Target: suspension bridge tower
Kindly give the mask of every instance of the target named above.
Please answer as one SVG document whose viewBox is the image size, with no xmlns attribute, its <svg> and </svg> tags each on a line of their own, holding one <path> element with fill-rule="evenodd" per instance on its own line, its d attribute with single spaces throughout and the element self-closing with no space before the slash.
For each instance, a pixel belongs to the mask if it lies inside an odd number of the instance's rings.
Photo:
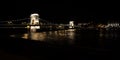
<svg viewBox="0 0 120 60">
<path fill-rule="evenodd" d="M 69 28 L 74 28 L 74 21 L 70 21 L 69 24 Z"/>
<path fill-rule="evenodd" d="M 30 26 L 31 24 L 30 28 L 31 30 L 36 31 L 36 29 L 40 29 L 40 27 L 39 22 L 40 24 L 39 18 L 39 14 L 35 13 L 33 14 L 31 14 L 30 17 Z"/>
</svg>

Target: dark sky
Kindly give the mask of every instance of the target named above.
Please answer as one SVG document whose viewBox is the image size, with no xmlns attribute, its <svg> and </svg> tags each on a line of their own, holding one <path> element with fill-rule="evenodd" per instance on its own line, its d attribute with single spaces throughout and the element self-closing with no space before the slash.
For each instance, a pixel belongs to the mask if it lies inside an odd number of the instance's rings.
<svg viewBox="0 0 120 60">
<path fill-rule="evenodd" d="M 14 2 L 12 1 L 5 1 L 0 3 L 4 3 L 0 5 L 1 9 L 0 14 L 1 15 L 0 18 L 2 20 L 19 19 L 29 17 L 31 13 L 35 13 L 35 12 L 39 13 L 41 18 L 51 21 L 58 22 L 64 22 L 64 21 L 68 22 L 69 20 L 73 20 L 77 22 L 81 22 L 84 21 L 82 22 L 92 21 L 103 22 L 111 20 L 118 21 L 120 18 L 120 14 L 119 10 L 120 11 L 118 3 L 111 2 L 107 1 L 108 2 L 103 2 L 97 1 L 99 2 L 92 1 L 94 2 L 90 1 L 81 1 L 67 0 L 69 1 L 61 0 L 54 0 L 56 1 L 49 0 L 45 0 L 41 1 L 37 0 L 21 0 L 23 1 L 19 0 L 15 0 Z"/>
</svg>

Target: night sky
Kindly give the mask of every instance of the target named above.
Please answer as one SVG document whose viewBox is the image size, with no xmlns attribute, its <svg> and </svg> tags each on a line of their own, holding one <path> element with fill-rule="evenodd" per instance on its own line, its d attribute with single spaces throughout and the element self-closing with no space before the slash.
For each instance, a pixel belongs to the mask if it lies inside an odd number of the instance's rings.
<svg viewBox="0 0 120 60">
<path fill-rule="evenodd" d="M 117 3 L 106 1 L 108 2 L 103 2 L 97 1 L 99 2 L 86 1 L 82 2 L 84 1 L 80 1 L 68 0 L 69 1 L 61 0 L 54 1 L 50 0 L 45 0 L 41 1 L 37 0 L 28 0 L 28 1 L 15 0 L 14 2 L 12 1 L 5 1 L 0 2 L 4 4 L 0 4 L 1 9 L 0 14 L 0 20 L 5 20 L 16 19 L 20 19 L 24 18 L 29 17 L 31 13 L 39 13 L 41 18 L 49 21 L 63 23 L 61 22 L 65 22 L 65 23 L 71 20 L 74 20 L 76 22 L 86 22 L 93 21 L 100 22 L 115 21 L 119 21 L 120 19 L 120 13 L 119 4 Z"/>
</svg>

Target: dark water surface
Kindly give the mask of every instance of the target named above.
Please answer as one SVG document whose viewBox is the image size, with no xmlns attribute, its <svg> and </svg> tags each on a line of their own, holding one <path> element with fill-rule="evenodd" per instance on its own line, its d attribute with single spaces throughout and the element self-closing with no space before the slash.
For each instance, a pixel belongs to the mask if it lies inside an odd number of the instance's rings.
<svg viewBox="0 0 120 60">
<path fill-rule="evenodd" d="M 112 51 L 113 45 L 111 44 L 115 41 L 119 40 L 120 36 L 119 31 L 115 30 L 116 31 L 110 30 L 112 31 L 100 30 L 70 30 L 72 29 L 66 30 L 51 31 L 35 32 L 31 32 L 24 29 L 25 30 L 9 29 L 1 29 L 1 49 L 12 54 L 14 54 L 20 56 L 26 56 L 26 57 L 34 60 L 39 58 L 40 59 L 46 57 L 55 58 L 53 57 L 64 58 L 62 57 L 69 58 L 77 58 L 88 59 L 93 58 L 97 59 L 102 58 L 99 56 L 105 57 L 103 58 L 108 58 L 112 57 Z"/>
</svg>

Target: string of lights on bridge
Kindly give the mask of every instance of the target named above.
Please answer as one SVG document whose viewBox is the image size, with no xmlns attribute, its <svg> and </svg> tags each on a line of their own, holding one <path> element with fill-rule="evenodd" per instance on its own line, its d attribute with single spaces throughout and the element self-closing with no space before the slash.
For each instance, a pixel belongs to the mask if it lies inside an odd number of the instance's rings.
<svg viewBox="0 0 120 60">
<path fill-rule="evenodd" d="M 6 23 L 13 22 L 24 21 L 28 20 L 29 22 L 30 18 L 23 18 L 25 19 L 20 19 L 12 20 L 4 21 L 0 21 L 0 23 Z M 39 20 L 47 23 L 53 24 L 55 24 L 51 22 L 40 18 Z"/>
<path fill-rule="evenodd" d="M 26 20 L 31 18 L 23 18 L 25 19 L 20 19 L 12 20 L 4 21 L 0 21 L 1 22 L 9 22 L 12 21 L 10 22 L 17 21 L 21 21 Z"/>
</svg>

